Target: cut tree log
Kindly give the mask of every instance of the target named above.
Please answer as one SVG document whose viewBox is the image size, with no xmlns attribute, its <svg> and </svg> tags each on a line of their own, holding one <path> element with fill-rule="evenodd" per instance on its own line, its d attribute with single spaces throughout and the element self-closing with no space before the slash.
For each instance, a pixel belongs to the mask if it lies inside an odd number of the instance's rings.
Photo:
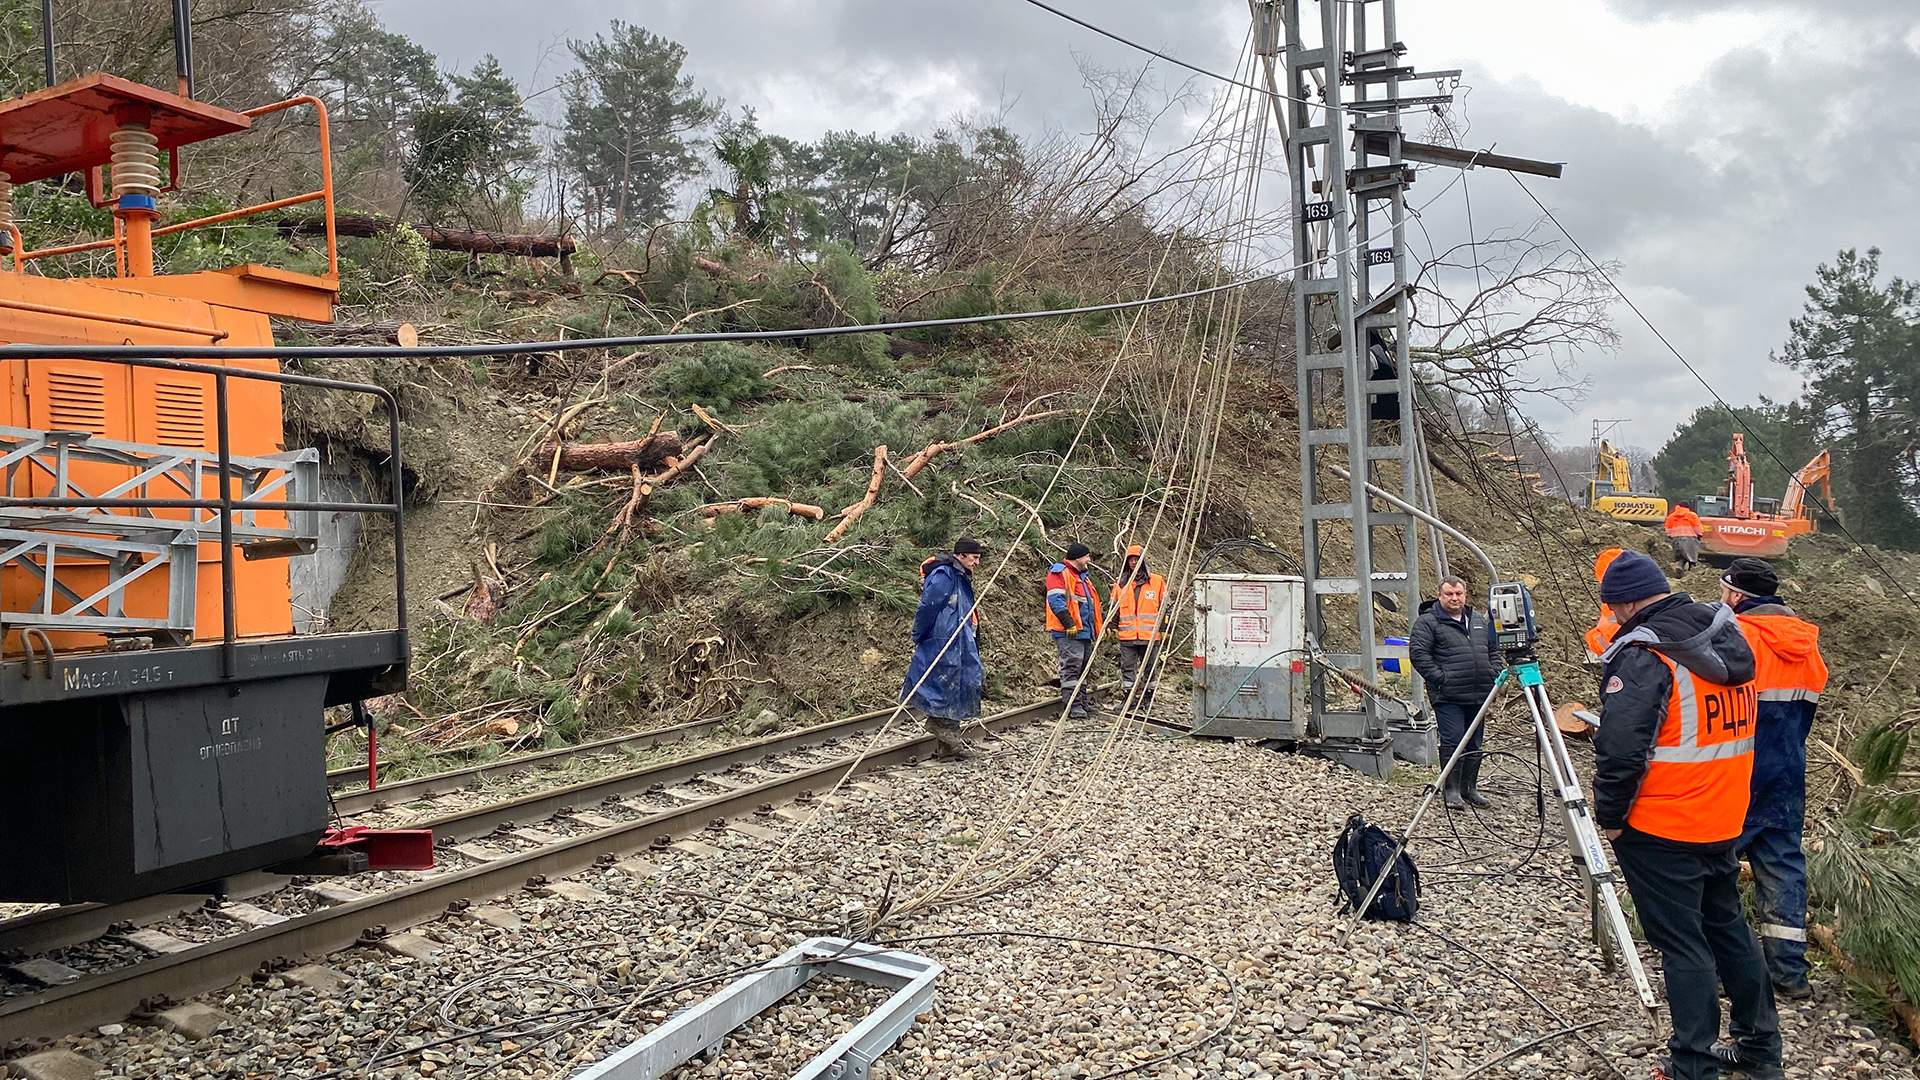
<svg viewBox="0 0 1920 1080">
<path fill-rule="evenodd" d="M 840 522 L 826 535 L 825 542 L 830 545 L 841 539 L 858 519 L 876 503 L 884 478 L 889 449 L 884 443 L 875 448 L 873 465 L 869 483 L 862 498 L 839 512 Z"/>
<path fill-rule="evenodd" d="M 638 440 L 591 444 L 581 443 L 560 445 L 557 449 L 558 469 L 573 472 L 617 472 L 659 465 L 687 452 L 677 432 L 655 432 Z"/>
<path fill-rule="evenodd" d="M 411 323 L 399 321 L 377 321 L 358 324 L 319 324 L 299 323 L 299 331 L 318 341 L 353 341 L 370 339 L 407 347 L 417 346 L 419 339 L 418 329 Z"/>
<path fill-rule="evenodd" d="M 403 224 L 422 237 L 430 248 L 476 254 L 489 254 L 569 259 L 577 249 L 572 237 L 554 234 L 517 234 L 465 229 L 453 229 L 364 214 L 335 214 L 335 226 L 337 235 L 366 238 L 379 236 Z M 276 224 L 282 233 L 290 235 L 325 235 L 324 219 L 316 215 L 288 215 L 278 219 Z"/>
<path fill-rule="evenodd" d="M 610 524 L 606 534 L 611 535 L 618 532 L 623 542 L 640 518 L 651 495 L 655 490 L 672 482 L 691 469 L 700 458 L 706 454 L 712 443 L 710 439 L 693 447 L 680 457 L 666 459 L 667 469 L 650 478 L 644 477 L 638 465 L 631 466 L 632 490 L 628 501 Z"/>
<path fill-rule="evenodd" d="M 704 518 L 712 519 L 722 515 L 738 513 L 772 507 L 784 508 L 789 514 L 818 522 L 824 519 L 826 510 L 816 505 L 802 503 L 779 497 L 747 497 L 728 502 L 708 504 L 699 508 Z"/>
</svg>

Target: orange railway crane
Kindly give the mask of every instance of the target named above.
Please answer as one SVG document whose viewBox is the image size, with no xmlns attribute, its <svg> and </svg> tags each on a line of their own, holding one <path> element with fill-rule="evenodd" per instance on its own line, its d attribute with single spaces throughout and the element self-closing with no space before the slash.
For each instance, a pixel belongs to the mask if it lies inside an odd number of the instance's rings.
<svg viewBox="0 0 1920 1080">
<path fill-rule="evenodd" d="M 411 831 L 330 830 L 324 745 L 331 732 L 365 727 L 372 783 L 376 749 L 364 699 L 405 687 L 407 649 L 399 413 L 383 388 L 291 373 L 238 350 L 273 344 L 269 316 L 330 322 L 339 284 L 326 107 L 307 95 L 237 112 L 193 99 L 185 0 L 174 2 L 180 86 L 172 92 L 97 73 L 0 103 L 0 253 L 10 256 L 0 278 L 0 444 L 0 721 L 13 763 L 0 787 L 6 839 L 0 851 L 0 901 L 100 901 L 191 888 L 254 869 L 289 866 L 318 870 L 431 865 L 431 836 Z M 318 187 L 305 193 L 193 221 L 162 224 L 161 203 L 178 185 L 182 147 L 245 134 L 262 116 L 309 108 L 318 120 Z M 290 561 L 316 550 L 322 515 L 382 514 L 394 521 L 395 627 L 364 633 L 296 633 Z M 319 452 L 285 447 L 281 393 L 290 384 L 368 395 L 390 422 L 389 503 L 330 502 L 321 495 Z M 326 222 L 326 272 L 311 274 L 253 264 L 171 275 L 156 266 L 154 238 L 301 203 L 320 203 Z M 113 235 L 91 242 L 30 252 L 12 215 L 13 186 L 81 174 L 93 203 L 113 209 Z M 156 358 L 84 359 L 88 346 L 236 346 L 236 356 L 197 364 Z M 43 276 L 36 260 L 88 251 L 112 252 L 115 274 L 100 278 Z M 325 709 L 350 705 L 353 717 L 329 730 Z"/>
<path fill-rule="evenodd" d="M 1806 497 L 1812 492 L 1829 508 L 1832 504 L 1830 452 L 1821 451 L 1789 479 L 1785 495 L 1778 503 L 1754 498 L 1750 464 L 1744 449 L 1744 434 L 1732 435 L 1727 486 L 1723 495 L 1700 498 L 1702 552 L 1719 562 L 1742 556 L 1774 558 L 1784 555 L 1793 538 L 1816 530 L 1815 510 Z"/>
</svg>

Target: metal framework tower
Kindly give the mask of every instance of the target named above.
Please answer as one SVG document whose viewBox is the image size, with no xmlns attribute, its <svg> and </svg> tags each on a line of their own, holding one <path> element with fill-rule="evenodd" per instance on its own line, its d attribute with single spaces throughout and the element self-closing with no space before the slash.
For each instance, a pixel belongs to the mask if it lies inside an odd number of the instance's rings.
<svg viewBox="0 0 1920 1080">
<path fill-rule="evenodd" d="M 1354 692 L 1345 678 L 1328 679 L 1327 666 L 1371 681 L 1385 649 L 1376 626 L 1375 604 L 1412 615 L 1421 599 L 1419 523 L 1413 516 L 1368 495 L 1369 483 L 1430 512 L 1434 495 L 1418 423 L 1409 350 L 1412 289 L 1406 240 L 1407 191 L 1415 176 L 1409 162 L 1465 168 L 1490 167 L 1558 177 L 1560 165 L 1408 140 L 1402 128 L 1402 113 L 1452 102 L 1452 94 L 1402 95 L 1406 82 L 1457 80 L 1459 70 L 1420 72 L 1402 62 L 1408 49 L 1398 36 L 1397 0 L 1248 0 L 1273 110 L 1286 139 L 1293 220 L 1297 387 L 1308 634 L 1322 655 L 1308 686 L 1308 731 L 1300 746 L 1379 775 L 1390 773 L 1395 755 L 1424 763 L 1435 755 L 1431 725 L 1372 695 Z M 1433 563 L 1444 572 L 1446 551 L 1435 536 Z"/>
<path fill-rule="evenodd" d="M 1397 38 L 1396 0 L 1283 0 L 1254 6 L 1277 109 L 1284 114 L 1293 212 L 1297 389 L 1308 631 L 1327 664 L 1372 680 L 1381 654 L 1374 604 L 1412 612 L 1420 599 L 1419 527 L 1409 514 L 1373 504 L 1365 485 L 1375 483 L 1418 505 L 1428 502 L 1420 471 L 1408 337 L 1410 279 L 1404 243 L 1406 191 L 1413 176 L 1403 157 L 1401 111 L 1450 100 L 1450 96 L 1403 98 L 1400 83 L 1417 73 L 1400 62 L 1407 48 Z M 1380 776 L 1391 770 L 1396 743 L 1403 756 L 1432 760 L 1431 729 L 1316 668 L 1309 687 L 1308 747 Z M 1283 32 L 1284 84 L 1274 87 L 1272 54 Z"/>
</svg>

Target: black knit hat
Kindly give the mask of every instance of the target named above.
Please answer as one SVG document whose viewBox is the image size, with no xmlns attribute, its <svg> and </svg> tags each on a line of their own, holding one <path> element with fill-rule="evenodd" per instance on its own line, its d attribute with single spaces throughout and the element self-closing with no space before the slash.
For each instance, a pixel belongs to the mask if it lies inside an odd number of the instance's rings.
<svg viewBox="0 0 1920 1080">
<path fill-rule="evenodd" d="M 985 549 L 980 540 L 970 537 L 961 537 L 956 540 L 953 547 L 953 555 L 977 555 L 984 554 Z"/>
<path fill-rule="evenodd" d="M 1670 592 L 1671 584 L 1654 560 L 1641 552 L 1625 551 L 1608 566 L 1601 583 L 1600 598 L 1604 604 L 1629 603 Z"/>
<path fill-rule="evenodd" d="M 1750 596 L 1771 596 L 1776 594 L 1778 589 L 1778 578 L 1772 566 L 1764 560 L 1751 557 L 1744 557 L 1734 560 L 1721 578 L 1722 583 L 1737 591 Z"/>
<path fill-rule="evenodd" d="M 1067 549 L 1065 555 L 1066 560 L 1071 561 L 1091 554 L 1091 549 L 1083 543 L 1076 542 L 1070 545 Z"/>
</svg>

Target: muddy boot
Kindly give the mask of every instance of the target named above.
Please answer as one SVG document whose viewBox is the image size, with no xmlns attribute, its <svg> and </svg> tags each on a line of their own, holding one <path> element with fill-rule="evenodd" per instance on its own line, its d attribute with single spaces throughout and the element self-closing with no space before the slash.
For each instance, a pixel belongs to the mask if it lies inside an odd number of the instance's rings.
<svg viewBox="0 0 1920 1080">
<path fill-rule="evenodd" d="M 1443 791 L 1443 799 L 1445 807 L 1451 811 L 1464 811 L 1467 805 L 1461 791 L 1461 771 L 1464 766 L 1464 762 L 1456 765 L 1453 771 L 1448 774 Z"/>
<path fill-rule="evenodd" d="M 974 751 L 969 747 L 962 733 L 959 721 L 945 718 L 931 718 L 928 723 L 929 730 L 937 740 L 936 756 L 951 760 L 967 760 L 976 756 Z"/>
</svg>

